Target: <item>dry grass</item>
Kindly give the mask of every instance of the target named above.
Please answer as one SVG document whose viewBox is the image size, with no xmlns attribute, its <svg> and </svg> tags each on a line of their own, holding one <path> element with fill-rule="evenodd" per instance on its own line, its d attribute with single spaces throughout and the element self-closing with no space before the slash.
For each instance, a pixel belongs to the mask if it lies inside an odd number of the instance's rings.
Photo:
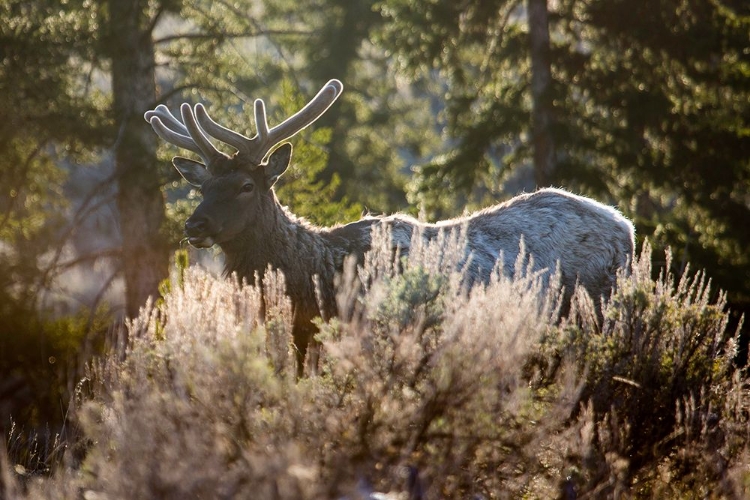
<svg viewBox="0 0 750 500">
<path fill-rule="evenodd" d="M 748 406 L 750 402 L 745 375 L 732 365 L 735 338 L 727 332 L 723 295 L 713 301 L 703 276 L 652 279 L 648 246 L 602 312 L 603 325 L 583 291 L 576 292 L 569 317 L 559 321 L 560 297 L 556 279 L 530 275 L 519 261 L 514 279 L 497 274 L 490 284 L 466 292 L 460 268 L 463 254 L 460 237 L 414 247 L 406 260 L 394 262 L 385 233 L 362 267 L 348 266 L 339 286 L 340 317 L 320 323 L 318 372 L 297 381 L 291 334 L 292 315 L 282 276 L 269 272 L 262 285 L 244 286 L 216 278 L 197 268 L 175 273 L 170 291 L 158 306 L 149 306 L 128 327 L 129 341 L 89 367 L 71 416 L 82 437 L 68 446 L 86 449 L 81 461 L 65 454 L 54 474 L 29 479 L 17 476 L 18 454 L 0 457 L 0 496 L 7 498 L 163 499 L 206 498 L 360 498 L 367 488 L 394 493 L 393 498 L 736 498 L 750 495 Z"/>
</svg>

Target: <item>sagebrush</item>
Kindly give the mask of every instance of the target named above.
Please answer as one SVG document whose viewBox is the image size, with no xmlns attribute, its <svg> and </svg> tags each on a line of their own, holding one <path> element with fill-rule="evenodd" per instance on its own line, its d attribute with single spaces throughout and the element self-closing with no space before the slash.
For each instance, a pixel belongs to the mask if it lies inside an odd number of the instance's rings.
<svg viewBox="0 0 750 500">
<path fill-rule="evenodd" d="M 632 269 L 619 275 L 617 289 L 599 312 L 582 289 L 575 292 L 568 316 L 560 318 L 562 292 L 559 280 L 541 279 L 521 257 L 511 279 L 498 270 L 489 284 L 466 290 L 460 267 L 464 256 L 461 240 L 415 244 L 407 258 L 394 257 L 385 234 L 359 268 L 352 261 L 338 281 L 339 317 L 318 321 L 320 347 L 316 368 L 299 379 L 296 374 L 292 311 L 282 274 L 269 271 L 261 283 L 243 284 L 215 277 L 196 267 L 177 273 L 168 293 L 127 326 L 127 340 L 87 368 L 71 418 L 81 437 L 69 445 L 85 452 L 64 454 L 53 474 L 19 478 L 15 457 L 2 457 L 2 494 L 8 498 L 362 498 L 367 490 L 390 492 L 397 498 L 741 498 L 750 494 L 749 395 L 744 372 L 733 364 L 736 336 L 727 330 L 724 296 L 714 297 L 702 273 L 677 278 L 666 272 L 652 280 L 651 249 L 646 245 Z"/>
</svg>

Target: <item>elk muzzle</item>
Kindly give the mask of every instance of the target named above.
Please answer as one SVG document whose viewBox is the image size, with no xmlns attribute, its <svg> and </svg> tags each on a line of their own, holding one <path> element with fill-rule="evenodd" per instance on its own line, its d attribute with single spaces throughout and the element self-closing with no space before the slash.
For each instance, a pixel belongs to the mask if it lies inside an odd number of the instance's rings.
<svg viewBox="0 0 750 500">
<path fill-rule="evenodd" d="M 215 230 L 215 226 L 209 218 L 204 216 L 196 216 L 196 213 L 185 222 L 185 234 L 187 237 L 188 243 L 197 248 L 207 248 L 212 246 L 215 242 L 214 238 L 218 231 Z"/>
</svg>

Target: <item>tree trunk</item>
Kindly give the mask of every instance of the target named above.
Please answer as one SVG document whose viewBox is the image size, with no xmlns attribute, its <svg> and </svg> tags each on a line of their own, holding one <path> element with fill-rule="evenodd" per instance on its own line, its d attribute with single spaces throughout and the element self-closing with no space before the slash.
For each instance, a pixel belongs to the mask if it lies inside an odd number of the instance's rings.
<svg viewBox="0 0 750 500">
<path fill-rule="evenodd" d="M 346 85 L 346 78 L 358 56 L 358 52 L 363 40 L 368 38 L 371 30 L 380 19 L 373 9 L 373 0 L 330 0 L 327 4 L 327 8 L 343 12 L 339 23 L 326 23 L 326 32 L 322 38 L 324 46 L 315 48 L 316 52 L 326 54 L 323 58 L 312 56 L 311 59 L 317 61 L 311 67 L 311 74 L 316 83 L 322 85 L 331 78 L 343 79 Z M 317 127 L 330 127 L 333 132 L 327 145 L 329 153 L 326 167 L 321 174 L 322 179 L 329 183 L 335 173 L 345 179 L 354 177 L 353 165 L 343 160 L 348 156 L 343 151 L 346 133 L 346 123 L 354 116 L 345 116 L 346 113 L 351 114 L 345 103 L 340 101 L 337 105 L 328 110 L 318 121 Z M 342 182 L 338 195 L 343 195 L 345 187 Z"/>
<path fill-rule="evenodd" d="M 154 48 L 144 1 L 136 0 L 109 0 L 109 46 L 112 62 L 113 113 L 118 134 L 114 152 L 118 185 L 117 199 L 122 240 L 122 270 L 124 274 L 126 293 L 126 312 L 129 317 L 135 317 L 148 298 L 157 295 L 159 283 L 167 276 L 169 255 L 161 231 L 165 218 L 165 205 L 156 159 L 157 138 L 143 118 L 143 113 L 153 105 L 156 97 Z"/>
<path fill-rule="evenodd" d="M 531 129 L 535 180 L 538 187 L 548 186 L 554 178 L 556 164 L 556 154 L 553 130 L 555 121 L 552 91 L 549 26 L 547 0 L 528 0 L 527 5 L 531 67 L 531 83 L 532 105 Z"/>
</svg>

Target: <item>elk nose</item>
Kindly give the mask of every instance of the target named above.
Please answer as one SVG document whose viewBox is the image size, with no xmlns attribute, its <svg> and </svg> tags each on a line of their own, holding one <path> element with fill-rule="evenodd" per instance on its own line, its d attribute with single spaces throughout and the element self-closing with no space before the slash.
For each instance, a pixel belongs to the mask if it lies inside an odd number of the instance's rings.
<svg viewBox="0 0 750 500">
<path fill-rule="evenodd" d="M 188 235 L 203 235 L 209 233 L 210 222 L 207 218 L 203 217 L 190 217 L 185 224 L 185 233 Z"/>
</svg>

